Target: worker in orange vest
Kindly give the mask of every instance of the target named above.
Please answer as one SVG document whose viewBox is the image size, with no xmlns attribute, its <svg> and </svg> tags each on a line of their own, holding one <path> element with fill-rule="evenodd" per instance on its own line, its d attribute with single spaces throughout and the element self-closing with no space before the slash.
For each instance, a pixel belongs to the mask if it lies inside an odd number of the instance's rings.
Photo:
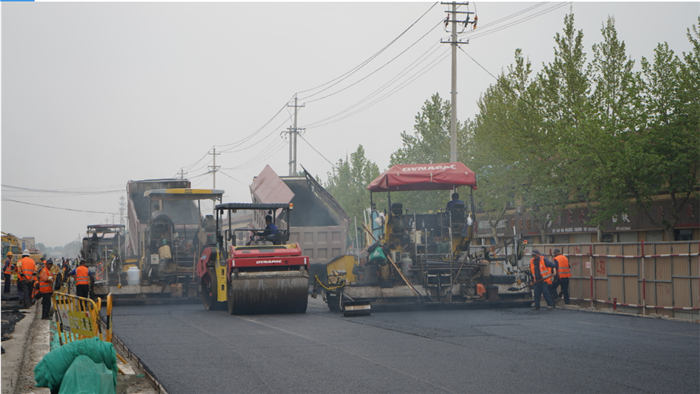
<svg viewBox="0 0 700 394">
<path fill-rule="evenodd" d="M 29 250 L 23 250 L 22 259 L 18 261 L 17 265 L 18 275 L 18 279 L 21 285 L 23 306 L 25 309 L 32 307 L 32 291 L 34 286 L 34 282 L 36 278 L 36 266 L 34 260 L 30 256 Z"/>
<path fill-rule="evenodd" d="M 557 299 L 563 295 L 565 304 L 570 304 L 569 285 L 569 278 L 572 277 L 569 263 L 568 258 L 561 254 L 560 249 L 556 248 L 553 250 L 554 260 L 555 264 L 557 264 L 557 269 L 556 276 L 558 280 L 558 283 L 561 287 L 561 292 L 562 293 L 558 294 L 557 289 L 557 285 L 554 286 L 553 298 Z"/>
<path fill-rule="evenodd" d="M 6 260 L 4 262 L 3 268 L 3 272 L 5 284 L 4 289 L 4 293 L 9 293 L 11 288 L 12 274 L 12 257 L 13 255 L 11 251 L 8 251 Z"/>
<path fill-rule="evenodd" d="M 75 276 L 76 291 L 76 295 L 80 297 L 89 298 L 90 276 L 91 276 L 85 260 L 81 260 L 79 266 L 70 273 L 71 276 Z"/>
<path fill-rule="evenodd" d="M 50 319 L 51 297 L 52 297 L 54 276 L 51 270 L 53 266 L 52 260 L 49 260 L 44 268 L 42 268 L 39 274 L 39 287 L 38 291 L 42 300 L 42 319 L 46 320 Z"/>
<path fill-rule="evenodd" d="M 554 308 L 554 304 L 548 289 L 548 285 L 552 284 L 553 274 L 553 269 L 555 266 L 553 262 L 543 257 L 537 249 L 532 250 L 532 258 L 530 264 L 530 270 L 533 277 L 534 299 L 534 305 L 533 309 L 538 310 L 540 309 L 540 297 L 543 295 L 547 304 L 547 309 L 550 310 Z"/>
</svg>

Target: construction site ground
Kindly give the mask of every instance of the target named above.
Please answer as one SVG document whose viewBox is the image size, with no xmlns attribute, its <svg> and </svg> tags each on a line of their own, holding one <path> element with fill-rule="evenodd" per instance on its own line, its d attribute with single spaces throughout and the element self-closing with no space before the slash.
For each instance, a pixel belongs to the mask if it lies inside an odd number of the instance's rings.
<svg viewBox="0 0 700 394">
<path fill-rule="evenodd" d="M 302 393 L 366 393 L 389 392 L 414 393 L 441 392 L 449 393 L 482 392 L 504 393 L 643 392 L 697 393 L 700 382 L 699 369 L 700 324 L 675 319 L 651 318 L 588 311 L 572 306 L 536 311 L 529 308 L 410 311 L 374 313 L 365 317 L 346 317 L 329 311 L 320 298 L 310 300 L 306 314 L 230 316 L 226 311 L 207 311 L 200 305 L 161 305 L 120 307 L 114 310 L 115 333 L 150 369 L 169 394 L 203 392 L 220 393 L 287 392 Z"/>
<path fill-rule="evenodd" d="M 3 338 L 2 345 L 3 352 L 1 361 L 2 377 L 1 394 L 9 394 L 50 393 L 49 388 L 38 388 L 34 379 L 34 368 L 50 350 L 51 332 L 51 321 L 41 319 L 41 305 L 37 303 L 28 309 L 21 309 L 15 285 L 10 293 L 2 293 L 2 334 Z M 114 348 L 128 363 L 117 362 L 124 373 L 118 375 L 117 394 L 154 394 L 158 392 L 154 383 L 139 363 L 127 349 L 123 348 L 119 341 L 114 341 Z"/>
<path fill-rule="evenodd" d="M 572 306 L 536 311 L 529 308 L 408 311 L 374 313 L 370 316 L 347 318 L 329 311 L 320 298 L 310 300 L 306 314 L 231 316 L 225 311 L 207 311 L 198 304 L 178 304 L 114 307 L 115 348 L 129 363 L 132 374 L 120 376 L 117 393 L 272 392 L 326 393 L 427 392 L 569 393 L 578 392 L 655 392 L 696 393 L 700 383 L 700 324 L 676 319 L 645 317 L 600 312 Z M 33 368 L 48 350 L 49 323 L 40 319 L 40 310 L 34 305 L 16 325 L 12 340 L 3 342 L 2 371 L 2 393 L 49 393 L 48 389 L 33 388 Z M 541 378 L 541 371 L 547 371 L 552 378 Z"/>
</svg>

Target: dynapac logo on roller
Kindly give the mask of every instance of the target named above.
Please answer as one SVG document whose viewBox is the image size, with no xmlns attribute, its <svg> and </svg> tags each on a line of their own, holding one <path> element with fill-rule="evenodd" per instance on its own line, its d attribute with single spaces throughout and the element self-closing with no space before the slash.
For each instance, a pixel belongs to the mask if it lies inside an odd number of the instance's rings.
<svg viewBox="0 0 700 394">
<path fill-rule="evenodd" d="M 435 166 L 431 166 L 409 167 L 405 167 L 401 170 L 405 172 L 410 171 L 419 171 L 430 170 L 451 169 L 457 169 L 455 164 L 447 166 L 441 166 L 439 165 Z"/>
<path fill-rule="evenodd" d="M 282 260 L 260 260 L 256 261 L 256 264 L 273 264 L 282 263 Z"/>
</svg>

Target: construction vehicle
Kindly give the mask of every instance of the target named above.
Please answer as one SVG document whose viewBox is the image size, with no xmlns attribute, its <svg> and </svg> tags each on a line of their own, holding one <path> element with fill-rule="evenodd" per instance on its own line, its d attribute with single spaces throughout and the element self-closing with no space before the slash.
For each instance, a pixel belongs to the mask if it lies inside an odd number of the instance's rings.
<svg viewBox="0 0 700 394">
<path fill-rule="evenodd" d="M 131 181 L 127 184 L 129 229 L 125 255 L 121 266 L 108 264 L 107 281 L 95 282 L 94 291 L 96 296 L 112 293 L 116 302 L 128 299 L 152 302 L 167 299 L 197 299 L 199 286 L 195 273 L 195 266 L 203 246 L 208 244 L 213 238 L 215 227 L 213 215 L 202 215 L 202 201 L 221 202 L 223 191 L 208 189 L 191 189 L 189 180 L 181 179 L 157 179 L 155 180 Z"/>
<path fill-rule="evenodd" d="M 24 245 L 21 239 L 10 233 L 2 232 L 2 260 L 6 259 L 8 251 L 13 253 L 12 259 L 12 263 L 16 264 L 18 260 L 22 258 L 22 254 L 24 250 L 28 250 L 32 259 L 36 262 L 39 262 L 44 255 L 32 246 Z"/>
<path fill-rule="evenodd" d="M 197 265 L 197 274 L 200 278 L 202 299 L 204 306 L 207 310 L 228 309 L 229 314 L 305 313 L 308 299 L 308 277 L 309 257 L 303 256 L 299 243 L 289 244 L 290 213 L 293 207 L 290 203 L 228 203 L 215 206 L 215 220 L 216 226 L 215 237 L 209 245 L 205 248 Z M 272 221 L 277 227 L 276 232 L 262 227 L 264 216 L 270 216 Z"/>
<path fill-rule="evenodd" d="M 107 281 L 109 272 L 122 272 L 122 260 L 124 245 L 124 240 L 125 226 L 114 224 L 97 224 L 87 226 L 86 236 L 82 240 L 81 258 L 86 261 L 86 265 L 94 274 L 94 278 L 97 283 Z"/>
<path fill-rule="evenodd" d="M 425 190 L 454 190 L 459 186 L 476 187 L 476 175 L 462 163 L 394 165 L 369 184 L 371 208 L 370 213 L 370 225 L 362 224 L 372 245 L 358 257 L 351 256 L 329 262 L 326 268 L 327 281 L 317 278 L 312 295 L 321 290 L 329 307 L 332 311 L 342 311 L 347 315 L 369 315 L 373 304 L 419 303 L 428 305 L 491 301 L 491 306 L 501 299 L 500 303 L 514 301 L 527 305 L 523 301 L 530 293 L 527 289 L 513 290 L 513 284 L 526 280 L 526 274 L 512 267 L 516 260 L 512 257 L 496 257 L 491 249 L 472 247 L 471 243 L 474 234 L 475 212 L 472 194 L 470 205 L 459 203 L 452 205 L 451 209 L 436 209 L 436 213 L 417 213 L 393 200 L 391 192 Z M 511 266 L 506 275 L 496 275 L 490 271 L 491 260 Z M 377 209 L 372 194 L 385 192 L 388 209 L 381 212 Z M 514 244 L 510 254 L 523 250 Z"/>
</svg>

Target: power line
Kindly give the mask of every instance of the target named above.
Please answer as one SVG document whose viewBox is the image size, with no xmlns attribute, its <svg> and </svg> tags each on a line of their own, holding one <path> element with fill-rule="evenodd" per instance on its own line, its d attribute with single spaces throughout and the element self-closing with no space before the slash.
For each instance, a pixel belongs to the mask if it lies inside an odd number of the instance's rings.
<svg viewBox="0 0 700 394">
<path fill-rule="evenodd" d="M 303 93 L 311 91 L 332 83 L 332 85 L 327 87 L 324 89 L 303 98 L 301 100 L 305 100 L 316 95 L 321 93 L 326 90 L 339 83 L 361 69 L 372 61 L 392 45 L 415 25 L 439 3 L 436 2 L 424 13 L 398 36 L 377 52 L 361 63 L 360 64 L 344 74 L 332 80 L 313 88 L 297 92 L 299 93 Z"/>
<path fill-rule="evenodd" d="M 234 178 L 222 171 L 218 171 L 222 174 L 243 185 L 246 186 L 250 186 L 240 181 L 235 178 Z"/>
<path fill-rule="evenodd" d="M 324 159 L 334 168 L 339 169 L 338 167 L 329 160 L 321 153 L 307 141 L 304 137 L 300 135 L 300 138 L 306 142 L 309 147 L 310 147 L 318 154 Z"/>
<path fill-rule="evenodd" d="M 4 197 L 3 196 L 2 201 L 6 201 L 18 203 L 35 206 L 54 209 L 71 211 L 78 212 L 90 213 L 103 214 L 108 214 L 113 215 L 119 213 L 113 212 L 93 211 L 73 209 L 69 208 L 55 207 L 37 204 L 10 199 Z"/>
<path fill-rule="evenodd" d="M 373 75 L 388 65 L 401 56 L 424 38 L 442 23 L 440 20 L 436 25 L 429 29 L 426 33 L 413 43 L 397 55 L 381 66 L 362 78 L 351 84 L 335 92 L 331 93 L 327 95 L 313 100 L 305 101 L 309 103 L 321 100 L 329 97 L 348 89 L 353 86 L 359 83 Z"/>
<path fill-rule="evenodd" d="M 304 126 L 307 127 L 313 127 L 319 125 L 326 125 L 332 123 L 325 123 L 343 114 L 374 97 L 378 94 L 386 89 L 418 66 L 440 49 L 439 43 L 436 43 L 425 52 L 417 59 L 403 70 L 382 86 L 358 102 L 337 113 L 326 118 Z M 432 52 L 426 56 L 426 53 L 432 50 Z M 342 118 L 337 121 L 344 119 Z M 435 61 L 434 59 L 431 63 Z"/>
<path fill-rule="evenodd" d="M 571 2 L 564 2 L 566 3 L 561 3 L 531 15 L 522 18 L 499 27 L 494 28 L 490 30 L 482 31 L 475 33 L 473 33 L 467 36 L 470 40 L 478 38 L 500 31 L 517 25 L 560 8 L 568 4 L 571 4 Z"/>
<path fill-rule="evenodd" d="M 2 185 L 3 188 L 16 189 L 16 191 L 25 191 L 39 193 L 61 194 L 76 195 L 89 195 L 102 194 L 121 193 L 125 192 L 125 189 L 103 190 L 95 190 L 91 191 L 87 190 L 59 190 L 37 189 L 15 186 L 3 184 Z"/>
<path fill-rule="evenodd" d="M 496 77 L 484 67 L 475 59 L 460 46 L 457 47 L 485 71 L 495 79 L 497 80 L 498 78 Z"/>
<path fill-rule="evenodd" d="M 445 50 L 445 52 L 442 56 L 435 59 L 412 76 L 405 82 L 403 84 L 396 87 L 387 93 L 366 105 L 340 118 L 323 123 L 314 125 L 318 128 L 329 125 L 348 118 L 369 108 L 389 97 L 406 87 L 421 77 L 444 60 L 449 57 L 449 50 Z"/>
</svg>

